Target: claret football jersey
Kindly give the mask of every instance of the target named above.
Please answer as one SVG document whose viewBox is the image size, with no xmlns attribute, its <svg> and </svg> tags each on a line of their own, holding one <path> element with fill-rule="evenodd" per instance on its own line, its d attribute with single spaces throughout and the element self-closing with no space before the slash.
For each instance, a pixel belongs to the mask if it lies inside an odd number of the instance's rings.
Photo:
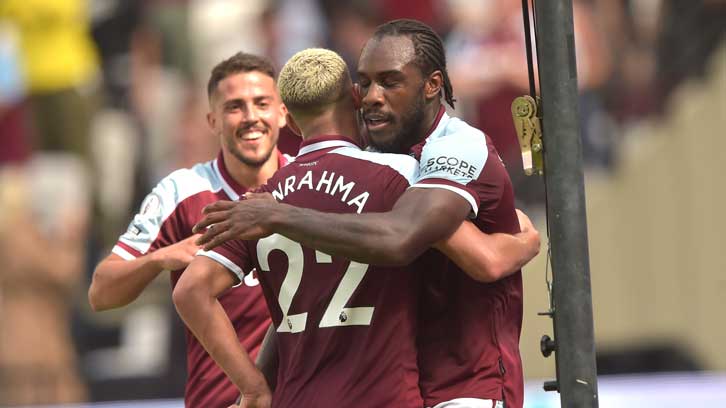
<svg viewBox="0 0 726 408">
<path fill-rule="evenodd" d="M 233 241 L 204 254 L 216 260 L 243 279 L 245 272 L 255 267 L 277 331 L 280 361 L 277 385 L 273 395 L 273 407 L 363 408 L 378 407 L 423 407 L 419 389 L 415 342 L 417 307 L 417 275 L 408 267 L 397 268 L 368 265 L 330 256 L 303 246 L 281 235 L 274 234 L 258 241 Z M 418 162 L 409 156 L 367 152 L 341 136 L 326 136 L 304 141 L 294 162 L 277 172 L 263 188 L 281 202 L 328 212 L 343 213 L 388 212 L 416 176 Z"/>
<path fill-rule="evenodd" d="M 508 408 L 522 407 L 523 401 L 523 378 L 519 347 L 522 318 L 522 282 L 521 271 L 493 283 L 483 283 L 473 280 L 449 260 L 437 253 L 430 251 L 413 265 L 421 273 L 424 289 L 421 294 L 420 332 L 418 345 L 421 388 L 427 407 L 456 398 L 473 398 L 503 400 Z M 412 153 L 420 162 L 419 177 L 412 187 L 446 189 L 462 196 L 470 204 L 472 221 L 485 233 L 519 233 L 519 225 L 515 210 L 512 185 L 498 153 L 487 135 L 457 118 L 450 117 L 441 109 L 431 133 L 425 140 L 412 148 Z"/>
<path fill-rule="evenodd" d="M 139 212 L 130 223 L 127 230 L 119 239 L 112 252 L 129 261 L 183 240 L 193 235 L 192 228 L 202 217 L 202 208 L 219 200 L 236 200 L 247 190 L 233 179 L 226 169 L 221 152 L 217 159 L 173 172 L 162 180 L 143 201 Z M 240 393 L 189 330 L 185 327 L 187 367 L 187 380 L 185 390 L 185 405 L 190 408 L 203 407 L 227 407 L 235 401 Z M 241 343 L 254 358 L 258 351 L 270 321 L 269 316 L 258 281 L 251 274 L 242 284 L 224 293 L 219 299 L 234 326 Z M 170 272 L 172 288 L 176 285 L 184 270 Z M 278 163 L 282 167 L 289 161 L 289 157 L 278 153 Z"/>
</svg>

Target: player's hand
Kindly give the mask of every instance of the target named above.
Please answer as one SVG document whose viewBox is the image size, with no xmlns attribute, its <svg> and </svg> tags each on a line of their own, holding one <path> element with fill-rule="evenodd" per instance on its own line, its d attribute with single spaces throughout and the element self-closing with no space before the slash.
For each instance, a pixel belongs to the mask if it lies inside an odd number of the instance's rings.
<svg viewBox="0 0 726 408">
<path fill-rule="evenodd" d="M 210 250 L 227 241 L 237 239 L 248 240 L 259 239 L 270 235 L 271 231 L 264 226 L 266 218 L 277 204 L 275 200 L 259 199 L 252 199 L 235 202 L 227 201 L 219 201 L 205 207 L 203 211 L 205 217 L 195 225 L 193 232 L 204 234 L 195 242 L 206 250 Z"/>
<path fill-rule="evenodd" d="M 163 269 L 173 271 L 186 268 L 192 261 L 196 253 L 200 248 L 195 242 L 200 236 L 200 234 L 195 234 L 188 238 L 169 246 L 160 249 L 152 253 L 155 260 L 157 260 Z"/>
<path fill-rule="evenodd" d="M 269 388 L 263 377 L 256 385 L 251 387 L 246 391 L 241 394 L 236 404 L 229 408 L 270 408 L 272 399 L 271 393 Z"/>
<path fill-rule="evenodd" d="M 243 396 L 242 400 L 239 405 L 234 405 L 231 407 L 248 408 L 270 408 L 272 399 L 270 394 L 268 393 L 264 395 L 259 395 L 251 396 L 247 395 Z"/>
<path fill-rule="evenodd" d="M 531 251 L 531 256 L 532 258 L 538 254 L 540 249 L 540 238 L 539 233 L 533 224 L 528 216 L 523 212 L 516 208 L 516 213 L 519 221 L 520 227 L 520 235 L 525 241 L 529 247 Z"/>
<path fill-rule="evenodd" d="M 535 228 L 529 217 L 522 211 L 518 209 L 515 209 L 518 219 L 518 220 L 520 227 L 520 231 L 523 232 L 527 232 L 532 229 L 536 229 Z"/>
</svg>

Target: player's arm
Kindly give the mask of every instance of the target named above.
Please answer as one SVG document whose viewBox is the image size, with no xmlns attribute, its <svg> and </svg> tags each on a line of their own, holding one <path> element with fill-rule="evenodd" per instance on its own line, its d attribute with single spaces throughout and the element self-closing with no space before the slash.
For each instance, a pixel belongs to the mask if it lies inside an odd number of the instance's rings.
<svg viewBox="0 0 726 408">
<path fill-rule="evenodd" d="M 136 258 L 127 260 L 114 253 L 102 260 L 96 267 L 88 293 L 89 302 L 93 311 L 101 311 L 124 306 L 134 301 L 148 285 L 162 270 L 177 270 L 186 267 L 191 261 L 198 248 L 194 243 L 198 236 L 192 236 L 177 243 Z"/>
<path fill-rule="evenodd" d="M 95 269 L 88 293 L 89 302 L 93 310 L 99 311 L 124 306 L 135 300 L 144 289 L 164 270 L 177 270 L 185 268 L 191 261 L 198 248 L 194 242 L 197 237 L 191 237 L 181 232 L 184 228 L 169 228 L 170 225 L 187 225 L 187 221 L 178 209 L 180 194 L 178 185 L 196 182 L 194 174 L 188 170 L 182 169 L 174 172 L 160 181 L 142 202 L 140 209 L 131 222 L 128 229 L 119 239 L 111 254 L 100 262 Z"/>
<path fill-rule="evenodd" d="M 209 249 L 231 239 L 252 239 L 266 236 L 274 232 L 279 233 L 304 245 L 335 256 L 339 256 L 360 262 L 381 265 L 406 265 L 436 242 L 451 235 L 471 211 L 471 206 L 467 200 L 458 194 L 445 189 L 410 188 L 400 197 L 390 212 L 382 213 L 342 214 L 325 213 L 278 203 L 273 200 L 263 199 L 246 200 L 238 202 L 217 202 L 205 208 L 205 218 L 196 225 L 194 232 L 205 232 L 197 243 Z"/>
<path fill-rule="evenodd" d="M 540 244 L 539 233 L 525 214 L 517 209 L 521 232 L 513 235 L 501 233 L 488 234 L 484 233 L 471 222 L 465 221 L 452 236 L 435 244 L 435 248 L 441 251 L 473 279 L 483 282 L 493 282 L 510 275 L 521 268 L 539 253 Z"/>
<path fill-rule="evenodd" d="M 186 324 L 210 355 L 242 393 L 245 401 L 261 401 L 269 403 L 271 399 L 268 386 L 262 373 L 257 369 L 246 351 L 240 343 L 228 316 L 216 297 L 234 285 L 236 279 L 225 267 L 216 261 L 205 256 L 197 256 L 183 273 L 173 292 L 173 301 L 179 314 Z"/>
</svg>

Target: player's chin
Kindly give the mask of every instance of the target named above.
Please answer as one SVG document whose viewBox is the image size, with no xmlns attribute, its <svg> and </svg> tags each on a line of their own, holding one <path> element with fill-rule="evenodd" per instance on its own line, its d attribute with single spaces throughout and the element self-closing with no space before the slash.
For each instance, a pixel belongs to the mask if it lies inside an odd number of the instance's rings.
<svg viewBox="0 0 726 408">
<path fill-rule="evenodd" d="M 375 131 L 376 132 L 369 131 L 368 137 L 369 143 L 371 146 L 382 152 L 392 152 L 396 145 L 396 133 L 394 129 L 385 129 L 387 130 Z"/>
<path fill-rule="evenodd" d="M 240 150 L 239 153 L 238 158 L 240 158 L 242 162 L 250 166 L 257 167 L 261 166 L 266 163 L 271 156 L 272 155 L 271 148 L 267 148 L 247 149 Z"/>
<path fill-rule="evenodd" d="M 261 155 L 245 155 L 244 158 L 245 158 L 244 163 L 250 166 L 257 167 L 263 166 L 262 165 L 266 162 L 265 158 Z"/>
</svg>

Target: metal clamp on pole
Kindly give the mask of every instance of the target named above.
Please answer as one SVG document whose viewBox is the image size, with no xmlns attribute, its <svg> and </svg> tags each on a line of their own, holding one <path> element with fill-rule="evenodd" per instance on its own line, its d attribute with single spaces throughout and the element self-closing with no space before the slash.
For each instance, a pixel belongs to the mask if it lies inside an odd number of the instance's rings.
<svg viewBox="0 0 726 408">
<path fill-rule="evenodd" d="M 554 380 L 549 380 L 551 381 L 546 381 L 543 385 L 544 392 L 545 391 L 550 392 L 554 391 L 559 392 L 559 385 L 558 381 Z"/>
<path fill-rule="evenodd" d="M 540 342 L 540 350 L 542 354 L 545 358 L 550 356 L 552 352 L 556 350 L 556 344 L 554 340 L 548 335 L 543 335 Z"/>
<path fill-rule="evenodd" d="M 538 102 L 531 95 L 524 95 L 514 99 L 511 106 L 512 115 L 522 154 L 523 167 L 526 175 L 530 176 L 534 174 L 543 175 L 543 149 L 541 123 L 538 113 Z"/>
</svg>

